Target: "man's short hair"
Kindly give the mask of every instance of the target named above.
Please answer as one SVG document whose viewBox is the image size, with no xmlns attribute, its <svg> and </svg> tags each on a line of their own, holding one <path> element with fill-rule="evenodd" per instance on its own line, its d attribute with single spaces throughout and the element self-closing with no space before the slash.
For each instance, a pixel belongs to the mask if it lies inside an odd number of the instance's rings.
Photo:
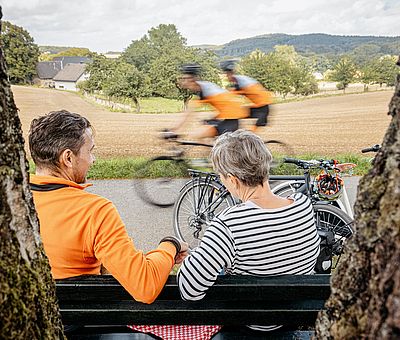
<svg viewBox="0 0 400 340">
<path fill-rule="evenodd" d="M 84 138 L 85 130 L 92 127 L 88 119 L 76 113 L 73 113 L 66 110 L 52 111 L 45 115 L 35 119 L 31 122 L 29 134 L 29 147 L 31 155 L 37 167 L 55 168 L 59 168 L 59 157 L 64 150 L 69 149 L 77 155 L 84 143 Z"/>
</svg>

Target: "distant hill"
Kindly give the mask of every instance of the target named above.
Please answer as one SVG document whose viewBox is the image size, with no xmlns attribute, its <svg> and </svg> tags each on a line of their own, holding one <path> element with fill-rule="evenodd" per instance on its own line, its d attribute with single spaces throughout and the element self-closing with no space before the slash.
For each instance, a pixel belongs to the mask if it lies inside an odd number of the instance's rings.
<svg viewBox="0 0 400 340">
<path fill-rule="evenodd" d="M 391 54 L 396 55 L 400 54 L 400 36 L 396 37 L 374 36 L 351 36 L 333 35 L 318 33 L 295 35 L 282 34 L 268 34 L 242 39 L 234 40 L 226 44 L 220 46 L 210 45 L 196 46 L 212 50 L 220 56 L 223 57 L 229 56 L 234 57 L 241 57 L 257 49 L 261 50 L 268 53 L 272 51 L 275 45 L 293 45 L 297 52 L 303 55 L 320 54 L 326 54 L 337 55 L 351 52 L 355 49 L 366 45 L 374 50 L 377 54 Z"/>
<path fill-rule="evenodd" d="M 56 54 L 63 51 L 67 50 L 74 47 L 59 46 L 41 45 L 43 46 L 39 46 L 39 49 L 40 53 L 46 53 L 46 52 L 50 54 Z"/>
</svg>

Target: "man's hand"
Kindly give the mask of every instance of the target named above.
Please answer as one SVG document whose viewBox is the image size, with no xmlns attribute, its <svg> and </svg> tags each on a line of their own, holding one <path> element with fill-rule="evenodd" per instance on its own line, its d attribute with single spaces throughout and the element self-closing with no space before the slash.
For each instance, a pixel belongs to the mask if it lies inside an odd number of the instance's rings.
<svg viewBox="0 0 400 340">
<path fill-rule="evenodd" d="M 175 264 L 179 264 L 183 262 L 183 261 L 189 254 L 189 250 L 188 243 L 181 241 L 179 241 L 181 245 L 181 250 L 180 252 L 176 254 L 175 259 Z"/>
</svg>

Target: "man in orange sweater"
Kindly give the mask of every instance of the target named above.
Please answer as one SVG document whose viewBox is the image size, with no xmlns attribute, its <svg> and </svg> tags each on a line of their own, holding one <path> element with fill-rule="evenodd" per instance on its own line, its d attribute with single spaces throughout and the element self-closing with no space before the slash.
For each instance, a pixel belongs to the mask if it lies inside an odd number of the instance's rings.
<svg viewBox="0 0 400 340">
<path fill-rule="evenodd" d="M 78 114 L 63 110 L 49 113 L 32 121 L 29 134 L 29 145 L 31 154 L 36 166 L 36 175 L 32 175 L 30 179 L 34 200 L 40 223 L 40 232 L 45 251 L 49 259 L 53 277 L 59 279 L 88 274 L 100 274 L 101 263 L 119 281 L 135 300 L 151 304 L 160 293 L 174 264 L 182 262 L 187 253 L 188 245 L 173 237 L 164 237 L 157 248 L 145 254 L 135 248 L 114 205 L 108 199 L 83 191 L 89 184 L 85 184 L 87 172 L 95 159 L 93 153 L 94 144 L 92 127 L 89 121 Z"/>
</svg>

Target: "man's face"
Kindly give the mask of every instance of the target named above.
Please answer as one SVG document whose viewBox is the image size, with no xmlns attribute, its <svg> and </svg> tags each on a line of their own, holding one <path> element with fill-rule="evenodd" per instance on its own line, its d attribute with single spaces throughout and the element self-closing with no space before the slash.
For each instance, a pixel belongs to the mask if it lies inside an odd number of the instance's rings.
<svg viewBox="0 0 400 340">
<path fill-rule="evenodd" d="M 77 183 L 82 183 L 86 182 L 86 178 L 89 168 L 93 164 L 95 160 L 95 156 L 93 155 L 93 151 L 95 146 L 93 136 L 91 129 L 86 129 L 84 136 L 84 143 L 77 155 L 74 155 L 74 164 L 73 171 L 74 181 Z"/>
</svg>

